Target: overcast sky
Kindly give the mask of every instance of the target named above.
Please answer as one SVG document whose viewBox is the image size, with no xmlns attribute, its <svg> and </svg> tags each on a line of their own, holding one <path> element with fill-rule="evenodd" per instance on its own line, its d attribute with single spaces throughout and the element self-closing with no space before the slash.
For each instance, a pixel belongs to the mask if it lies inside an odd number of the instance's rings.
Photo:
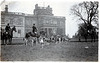
<svg viewBox="0 0 100 63">
<path fill-rule="evenodd" d="M 33 11 L 35 7 L 35 4 L 37 4 L 42 7 L 47 7 L 49 4 L 50 6 L 53 10 L 53 14 L 56 16 L 62 16 L 66 17 L 66 36 L 68 33 L 71 38 L 73 35 L 74 35 L 78 28 L 78 24 L 77 26 L 78 22 L 76 22 L 75 18 L 76 20 L 75 16 L 74 19 L 72 15 L 69 14 L 71 14 L 70 9 L 72 6 L 80 2 L 77 2 L 73 1 L 75 2 L 63 0 L 56 1 L 58 0 L 30 0 L 24 1 L 26 0 L 22 1 L 24 0 L 18 1 L 20 0 L 13 1 L 15 0 L 11 1 L 13 0 L 6 0 L 6 3 L 2 5 L 1 10 L 4 10 L 4 5 L 6 5 L 7 4 L 9 8 L 9 12 L 20 12 L 29 14 L 33 14 Z"/>
</svg>

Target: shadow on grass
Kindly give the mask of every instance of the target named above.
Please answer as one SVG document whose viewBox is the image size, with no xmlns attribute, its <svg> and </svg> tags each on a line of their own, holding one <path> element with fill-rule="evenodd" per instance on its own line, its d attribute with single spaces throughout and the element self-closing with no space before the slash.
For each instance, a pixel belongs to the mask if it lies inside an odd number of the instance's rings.
<svg viewBox="0 0 100 63">
<path fill-rule="evenodd" d="M 25 43 L 13 43 L 11 44 L 7 44 L 8 45 L 23 45 Z M 5 44 L 1 44 L 1 45 L 5 45 Z"/>
<path fill-rule="evenodd" d="M 94 40 L 96 41 L 89 40 L 85 41 L 86 40 L 79 40 L 81 41 L 77 40 L 71 40 L 70 38 L 69 42 L 98 42 L 98 39 Z"/>
</svg>

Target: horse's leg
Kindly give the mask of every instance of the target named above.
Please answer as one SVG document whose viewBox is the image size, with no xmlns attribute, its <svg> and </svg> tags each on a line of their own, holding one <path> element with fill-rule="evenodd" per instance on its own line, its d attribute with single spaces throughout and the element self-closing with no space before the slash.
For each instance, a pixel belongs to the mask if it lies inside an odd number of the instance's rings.
<svg viewBox="0 0 100 63">
<path fill-rule="evenodd" d="M 97 33 L 93 33 L 94 41 L 95 43 L 96 34 Z"/>
<path fill-rule="evenodd" d="M 43 48 L 44 47 L 44 43 L 41 43 L 41 47 Z"/>
<path fill-rule="evenodd" d="M 9 37 L 7 40 L 7 46 L 9 43 Z"/>
<path fill-rule="evenodd" d="M 34 42 L 36 45 L 37 39 L 37 38 L 35 37 Z"/>
<path fill-rule="evenodd" d="M 5 39 L 3 39 L 3 43 L 5 46 Z"/>
<path fill-rule="evenodd" d="M 79 37 L 79 43 L 80 41 L 80 35 Z"/>
<path fill-rule="evenodd" d="M 93 41 L 93 36 L 94 35 L 90 34 L 91 40 L 92 43 Z"/>
<path fill-rule="evenodd" d="M 32 38 L 32 43 L 31 41 L 33 47 L 34 40 Z"/>
<path fill-rule="evenodd" d="M 37 43 L 38 41 L 36 36 L 36 38 L 36 45 Z"/>
<path fill-rule="evenodd" d="M 95 35 L 93 35 L 94 43 L 95 41 Z"/>
<path fill-rule="evenodd" d="M 94 43 L 95 41 L 96 35 L 95 37 L 94 35 Z"/>
<path fill-rule="evenodd" d="M 9 38 L 9 43 L 12 44 L 12 38 L 13 37 Z"/>
<path fill-rule="evenodd" d="M 12 37 L 9 37 L 9 44 L 12 44 Z"/>
<path fill-rule="evenodd" d="M 86 34 L 84 37 L 86 42 L 87 42 L 87 39 Z"/>
<path fill-rule="evenodd" d="M 7 35 L 7 39 L 6 43 L 9 44 L 9 39 L 10 41 L 9 35 Z"/>
<path fill-rule="evenodd" d="M 12 43 L 12 36 L 11 38 L 11 45 Z"/>
<path fill-rule="evenodd" d="M 1 42 L 1 44 L 5 45 L 4 44 L 4 39 L 2 37 Z"/>
<path fill-rule="evenodd" d="M 39 38 L 37 36 L 37 43 L 39 43 Z"/>
<path fill-rule="evenodd" d="M 34 45 L 36 43 L 36 39 L 34 37 L 33 42 Z"/>
<path fill-rule="evenodd" d="M 8 44 L 10 44 L 11 40 L 12 39 L 8 38 Z"/>
<path fill-rule="evenodd" d="M 3 44 L 5 45 L 5 37 L 3 40 Z"/>
<path fill-rule="evenodd" d="M 91 42 L 93 42 L 93 39 L 94 41 L 92 34 L 91 36 Z"/>
<path fill-rule="evenodd" d="M 93 35 L 93 40 L 95 43 L 95 37 Z"/>
<path fill-rule="evenodd" d="M 26 38 L 25 41 L 25 45 L 27 45 L 28 40 Z"/>
<path fill-rule="evenodd" d="M 86 43 L 87 41 L 87 36 L 86 38 Z"/>
<path fill-rule="evenodd" d="M 2 39 L 2 43 L 4 46 L 4 39 Z"/>
<path fill-rule="evenodd" d="M 35 45 L 37 42 L 37 36 L 35 39 Z"/>
<path fill-rule="evenodd" d="M 28 43 L 28 40 L 27 39 L 25 45 L 29 44 Z"/>
<path fill-rule="evenodd" d="M 42 44 L 42 49 L 44 45 L 45 44 Z"/>
<path fill-rule="evenodd" d="M 7 45 L 7 39 L 5 39 L 5 45 Z"/>
</svg>

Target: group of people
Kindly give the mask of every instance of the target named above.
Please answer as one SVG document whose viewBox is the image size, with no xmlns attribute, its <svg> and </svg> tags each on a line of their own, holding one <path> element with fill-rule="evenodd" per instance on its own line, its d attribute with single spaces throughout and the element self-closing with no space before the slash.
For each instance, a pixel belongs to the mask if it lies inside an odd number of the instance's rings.
<svg viewBox="0 0 100 63">
<path fill-rule="evenodd" d="M 59 36 L 51 36 L 50 39 L 51 42 L 56 42 L 57 43 L 64 42 L 65 41 L 65 37 Z"/>
</svg>

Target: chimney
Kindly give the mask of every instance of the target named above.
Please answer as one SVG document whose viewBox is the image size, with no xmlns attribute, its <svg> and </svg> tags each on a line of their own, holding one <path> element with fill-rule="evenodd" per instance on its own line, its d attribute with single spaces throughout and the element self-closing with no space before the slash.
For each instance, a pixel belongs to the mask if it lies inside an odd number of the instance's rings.
<svg viewBox="0 0 100 63">
<path fill-rule="evenodd" d="M 38 9 L 38 4 L 36 4 L 35 7 L 35 9 Z"/>
<path fill-rule="evenodd" d="M 8 10 L 8 5 L 5 5 L 5 11 L 7 14 Z"/>
</svg>

